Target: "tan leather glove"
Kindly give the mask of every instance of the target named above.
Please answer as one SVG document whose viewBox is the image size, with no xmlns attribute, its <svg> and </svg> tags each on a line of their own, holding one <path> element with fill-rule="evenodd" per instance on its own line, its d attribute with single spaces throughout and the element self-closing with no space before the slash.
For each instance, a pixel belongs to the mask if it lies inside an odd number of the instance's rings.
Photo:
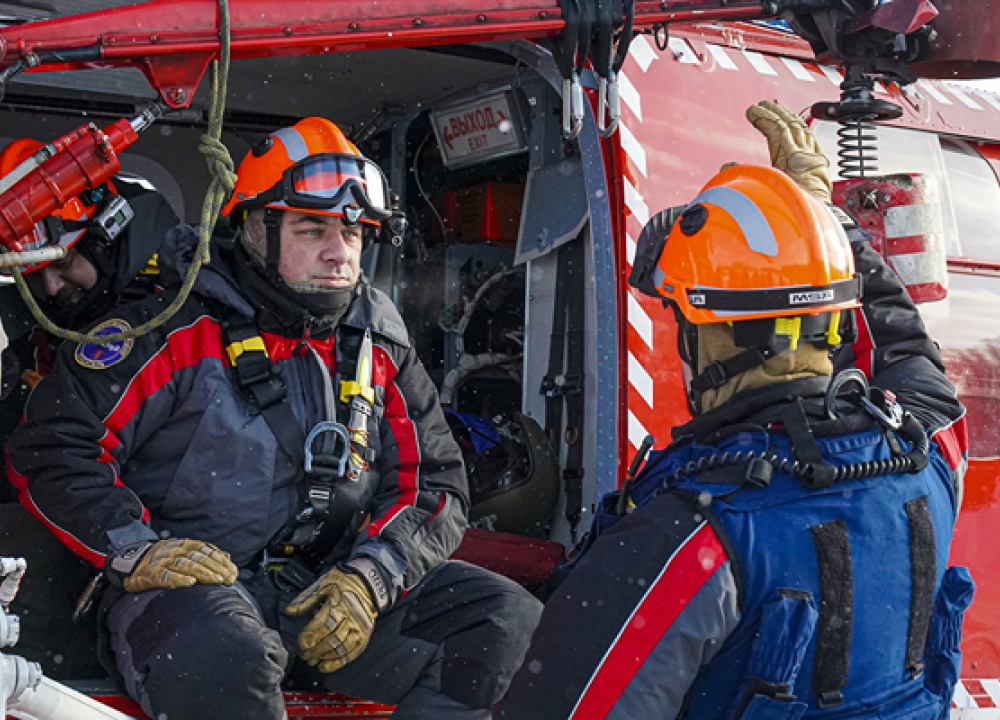
<svg viewBox="0 0 1000 720">
<path fill-rule="evenodd" d="M 228 554 L 208 543 L 189 539 L 172 538 L 154 542 L 143 551 L 140 547 L 141 557 L 122 581 L 122 585 L 127 592 L 136 593 L 158 588 L 171 589 L 190 587 L 197 583 L 233 585 L 238 576 L 238 569 L 231 561 Z M 112 559 L 111 568 L 116 570 L 115 564 L 120 559 Z M 124 555 L 120 560 L 129 561 Z"/>
<path fill-rule="evenodd" d="M 746 118 L 767 138 L 772 166 L 790 176 L 796 183 L 826 204 L 830 204 L 832 189 L 830 174 L 830 164 L 812 133 L 802 119 L 787 109 L 770 101 L 765 100 L 747 109 Z"/>
<path fill-rule="evenodd" d="M 360 656 L 368 644 L 378 613 L 370 591 L 359 575 L 336 568 L 327 573 L 297 596 L 286 608 L 286 615 L 298 616 L 319 609 L 315 616 L 299 635 L 298 642 L 302 658 L 312 666 L 317 666 L 322 673 L 331 673 L 345 666 Z"/>
</svg>

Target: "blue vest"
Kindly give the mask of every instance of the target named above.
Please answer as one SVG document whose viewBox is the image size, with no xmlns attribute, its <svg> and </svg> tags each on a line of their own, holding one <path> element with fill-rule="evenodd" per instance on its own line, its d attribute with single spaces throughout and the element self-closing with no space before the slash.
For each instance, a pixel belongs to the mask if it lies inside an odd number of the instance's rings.
<svg viewBox="0 0 1000 720">
<path fill-rule="evenodd" d="M 962 615 L 972 597 L 972 582 L 965 568 L 946 568 L 957 505 L 949 466 L 933 443 L 927 468 L 915 474 L 898 474 L 836 483 L 824 489 L 807 489 L 797 477 L 776 471 L 767 487 L 733 484 L 733 476 L 675 479 L 669 491 L 694 496 L 730 549 L 740 591 L 741 620 L 718 654 L 703 668 L 689 692 L 684 718 L 770 720 L 807 717 L 936 719 L 947 715 L 960 661 L 959 643 Z M 660 490 L 664 480 L 690 461 L 721 452 L 772 450 L 782 457 L 791 457 L 788 437 L 755 431 L 731 435 L 715 447 L 693 444 L 653 455 L 630 496 L 639 507 Z M 885 433 L 877 424 L 872 430 L 815 441 L 825 461 L 839 466 L 892 457 Z"/>
</svg>

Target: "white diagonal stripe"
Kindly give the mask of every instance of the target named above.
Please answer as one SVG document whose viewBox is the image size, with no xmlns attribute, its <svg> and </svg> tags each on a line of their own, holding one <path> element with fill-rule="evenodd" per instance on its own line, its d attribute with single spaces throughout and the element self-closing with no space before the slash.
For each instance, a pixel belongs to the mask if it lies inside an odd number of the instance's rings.
<svg viewBox="0 0 1000 720">
<path fill-rule="evenodd" d="M 629 48 L 629 51 L 633 58 L 643 71 L 646 72 L 652 62 L 658 58 L 657 54 L 643 35 L 638 35 L 633 38 Z"/>
<path fill-rule="evenodd" d="M 819 65 L 818 67 L 833 85 L 839 87 L 843 81 L 843 77 L 837 69 L 831 66 L 823 65 Z"/>
<path fill-rule="evenodd" d="M 749 50 L 743 50 L 743 54 L 757 72 L 764 75 L 776 76 L 777 72 L 774 70 L 761 53 Z"/>
<path fill-rule="evenodd" d="M 995 706 L 1000 707 L 1000 680 L 994 679 L 984 679 L 980 681 L 985 691 L 989 695 Z"/>
<path fill-rule="evenodd" d="M 699 64 L 700 61 L 689 44 L 683 38 L 675 37 L 670 37 L 668 41 L 669 48 L 676 58 L 683 64 Z"/>
<path fill-rule="evenodd" d="M 967 107 L 974 110 L 982 110 L 983 108 L 964 92 L 960 89 L 949 84 L 947 88 L 951 94 Z"/>
<path fill-rule="evenodd" d="M 635 256 L 637 251 L 637 244 L 627 232 L 626 234 L 626 260 L 630 266 L 634 265 Z"/>
<path fill-rule="evenodd" d="M 648 207 L 639 193 L 627 178 L 623 178 L 624 184 L 625 204 L 639 223 L 644 226 L 649 221 L 649 212 Z"/>
<path fill-rule="evenodd" d="M 802 63 L 794 58 L 782 57 L 781 59 L 785 65 L 796 79 L 808 82 L 815 82 L 812 73 L 804 67 Z"/>
<path fill-rule="evenodd" d="M 920 82 L 919 85 L 921 89 L 927 92 L 936 101 L 946 105 L 952 105 L 953 103 L 935 87 L 930 82 Z"/>
<path fill-rule="evenodd" d="M 635 416 L 630 409 L 628 412 L 628 435 L 629 441 L 637 450 L 641 445 L 648 433 L 642 424 Z"/>
<path fill-rule="evenodd" d="M 1000 111 L 1000 98 L 997 97 L 990 93 L 985 92 L 981 92 L 976 94 L 980 99 L 985 101 L 995 109 Z"/>
<path fill-rule="evenodd" d="M 723 47 L 709 43 L 706 46 L 708 50 L 716 60 L 718 66 L 726 70 L 737 71 L 738 67 Z"/>
<path fill-rule="evenodd" d="M 630 351 L 628 357 L 628 373 L 629 381 L 643 399 L 650 407 L 654 407 L 653 396 L 653 391 L 654 387 L 652 377 Z"/>
<path fill-rule="evenodd" d="M 628 322 L 636 331 L 651 351 L 654 347 L 653 325 L 652 321 L 632 292 L 627 292 L 627 308 Z"/>
<path fill-rule="evenodd" d="M 629 129 L 625 123 L 619 123 L 621 142 L 622 146 L 626 154 L 635 164 L 643 176 L 647 176 L 646 155 L 645 150 Z"/>
<path fill-rule="evenodd" d="M 953 697 L 952 700 L 955 707 L 960 709 L 973 708 L 978 708 L 978 705 L 974 699 L 969 693 L 962 682 L 960 681 L 955 684 Z M 630 431 L 630 441 L 631 439 L 631 429 Z M 638 442 L 635 447 L 639 447 Z"/>
<path fill-rule="evenodd" d="M 635 87 L 624 72 L 620 72 L 618 76 L 619 95 L 621 99 L 629 108 L 638 120 L 642 121 L 641 97 Z"/>
</svg>

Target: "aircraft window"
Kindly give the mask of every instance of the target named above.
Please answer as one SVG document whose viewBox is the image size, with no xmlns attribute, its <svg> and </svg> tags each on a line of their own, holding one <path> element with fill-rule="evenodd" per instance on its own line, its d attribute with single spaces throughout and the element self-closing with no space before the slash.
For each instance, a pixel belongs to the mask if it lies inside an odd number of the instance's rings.
<svg viewBox="0 0 1000 720">
<path fill-rule="evenodd" d="M 962 255 L 970 258 L 994 260 L 1000 260 L 1000 184 L 993 169 L 987 161 L 976 149 L 966 142 L 942 138 L 941 147 L 957 221 Z"/>
</svg>

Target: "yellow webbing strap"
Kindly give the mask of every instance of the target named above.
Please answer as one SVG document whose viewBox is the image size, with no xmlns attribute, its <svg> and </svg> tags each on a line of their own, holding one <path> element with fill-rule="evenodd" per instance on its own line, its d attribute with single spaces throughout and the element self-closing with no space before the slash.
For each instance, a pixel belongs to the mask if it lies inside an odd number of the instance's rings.
<svg viewBox="0 0 1000 720">
<path fill-rule="evenodd" d="M 225 348 L 232 364 L 235 366 L 237 360 L 244 352 L 262 352 L 267 355 L 266 348 L 263 339 L 259 336 L 255 336 L 241 341 L 237 341 L 232 343 Z"/>
</svg>

